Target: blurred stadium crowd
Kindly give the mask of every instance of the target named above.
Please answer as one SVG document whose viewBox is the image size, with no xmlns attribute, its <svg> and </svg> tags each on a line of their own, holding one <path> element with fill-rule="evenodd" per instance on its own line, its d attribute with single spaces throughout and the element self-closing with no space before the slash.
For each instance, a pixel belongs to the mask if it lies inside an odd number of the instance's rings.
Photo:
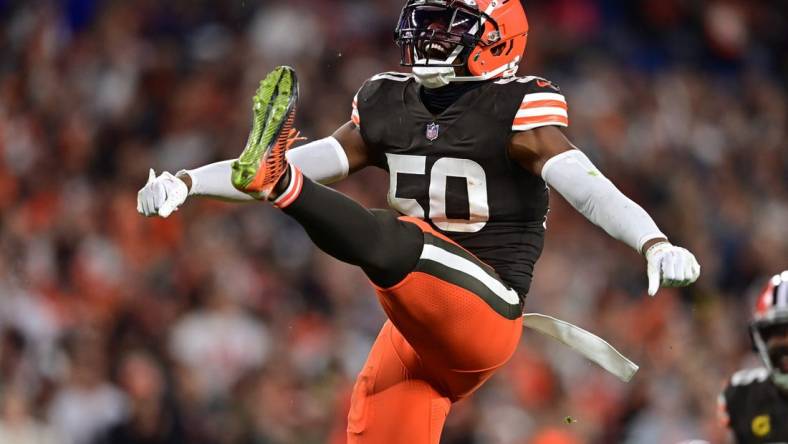
<svg viewBox="0 0 788 444">
<path fill-rule="evenodd" d="M 293 64 L 302 82 L 299 128 L 311 138 L 323 137 L 349 118 L 351 97 L 367 76 L 398 68 L 399 53 L 390 36 L 401 6 L 399 0 L 196 1 L 0 0 L 0 444 L 186 443 L 303 444 L 343 441 L 349 390 L 384 316 L 362 274 L 316 251 L 298 226 L 267 206 L 193 201 L 168 220 L 144 219 L 135 212 L 135 198 L 150 168 L 173 171 L 236 156 L 247 137 L 250 99 L 257 81 L 276 64 Z M 526 309 L 563 317 L 605 337 L 643 367 L 632 383 L 624 385 L 562 346 L 527 332 L 513 361 L 473 399 L 454 406 L 443 441 L 447 444 L 673 443 L 692 438 L 720 442 L 722 435 L 715 421 L 715 398 L 727 375 L 740 366 L 757 365 L 746 332 L 752 293 L 772 274 L 788 267 L 787 20 L 783 1 L 604 0 L 526 1 L 532 28 L 524 73 L 542 75 L 560 84 L 570 104 L 571 136 L 612 180 L 653 214 L 672 239 L 696 253 L 704 269 L 699 284 L 682 291 L 664 290 L 653 300 L 645 295 L 644 261 L 577 215 L 561 198 L 553 198 L 545 253 L 538 266 Z M 337 187 L 371 206 L 386 206 L 384 173 L 369 170 Z"/>
</svg>

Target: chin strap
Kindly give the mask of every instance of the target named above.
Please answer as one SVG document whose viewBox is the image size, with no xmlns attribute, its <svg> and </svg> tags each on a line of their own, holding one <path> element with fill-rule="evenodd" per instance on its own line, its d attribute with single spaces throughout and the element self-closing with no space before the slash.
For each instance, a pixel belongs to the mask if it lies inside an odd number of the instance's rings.
<svg viewBox="0 0 788 444">
<path fill-rule="evenodd" d="M 450 65 L 460 56 L 463 47 L 458 45 L 445 60 L 436 62 L 441 66 L 413 66 L 413 73 L 419 83 L 428 88 L 433 89 L 448 85 L 456 77 L 455 68 Z M 426 60 L 417 58 L 416 63 L 422 63 L 429 65 Z"/>
<path fill-rule="evenodd" d="M 450 67 L 413 67 L 413 73 L 418 82 L 427 88 L 432 89 L 440 88 L 449 84 L 455 76 L 454 68 Z"/>
</svg>

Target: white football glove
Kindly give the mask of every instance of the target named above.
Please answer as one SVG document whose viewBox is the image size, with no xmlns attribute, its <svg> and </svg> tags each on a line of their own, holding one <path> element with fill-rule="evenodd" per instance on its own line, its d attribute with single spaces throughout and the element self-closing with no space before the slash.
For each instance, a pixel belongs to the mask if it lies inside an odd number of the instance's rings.
<svg viewBox="0 0 788 444">
<path fill-rule="evenodd" d="M 164 172 L 157 178 L 153 169 L 150 169 L 149 178 L 145 186 L 138 192 L 137 209 L 138 212 L 148 217 L 159 216 L 163 218 L 167 218 L 183 204 L 188 196 L 189 192 L 185 183 L 180 179 L 168 172 Z"/>
<path fill-rule="evenodd" d="M 700 266 L 693 254 L 685 248 L 678 247 L 664 241 L 651 246 L 646 252 L 648 283 L 648 294 L 653 297 L 660 287 L 682 287 L 692 284 L 698 279 L 700 272 Z"/>
</svg>

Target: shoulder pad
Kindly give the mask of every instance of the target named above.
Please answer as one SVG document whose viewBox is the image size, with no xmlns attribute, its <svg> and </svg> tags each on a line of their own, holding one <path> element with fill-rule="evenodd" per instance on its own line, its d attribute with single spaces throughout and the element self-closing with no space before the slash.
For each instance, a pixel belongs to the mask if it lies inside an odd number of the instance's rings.
<svg viewBox="0 0 788 444">
<path fill-rule="evenodd" d="M 352 106 L 351 121 L 359 128 L 361 128 L 365 119 L 373 118 L 378 113 L 374 112 L 369 115 L 367 115 L 372 107 L 386 107 L 392 101 L 394 97 L 399 97 L 398 91 L 407 86 L 406 82 L 414 78 L 412 74 L 396 72 L 383 72 L 375 75 L 365 81 L 354 97 Z"/>
<path fill-rule="evenodd" d="M 367 103 L 380 99 L 379 92 L 402 87 L 408 81 L 414 77 L 412 74 L 396 72 L 385 72 L 374 75 L 364 82 L 354 98 L 354 106 L 356 109 L 361 101 Z"/>
<path fill-rule="evenodd" d="M 749 385 L 753 383 L 758 383 L 766 381 L 769 376 L 769 372 L 766 368 L 760 367 L 757 368 L 741 370 L 735 373 L 731 378 L 730 385 L 735 387 Z"/>
<path fill-rule="evenodd" d="M 357 93 L 355 98 L 356 102 L 360 98 L 367 100 L 381 89 L 393 85 L 401 84 L 415 78 L 412 74 L 396 72 L 383 72 L 375 75 L 365 81 Z M 394 82 L 398 83 L 390 83 L 389 81 Z"/>
</svg>

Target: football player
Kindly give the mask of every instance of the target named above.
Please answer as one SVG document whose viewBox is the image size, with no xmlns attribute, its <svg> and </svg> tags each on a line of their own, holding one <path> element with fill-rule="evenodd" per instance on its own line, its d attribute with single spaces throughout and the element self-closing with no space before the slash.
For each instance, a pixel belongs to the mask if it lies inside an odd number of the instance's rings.
<svg viewBox="0 0 788 444">
<path fill-rule="evenodd" d="M 723 422 L 730 430 L 736 443 L 740 444 L 761 443 L 788 443 L 788 269 L 769 281 L 757 300 L 754 314 L 750 329 L 753 344 L 763 362 L 764 367 L 739 371 L 733 375 L 724 391 L 719 397 L 719 411 Z"/>
<path fill-rule="evenodd" d="M 347 428 L 349 443 L 437 443 L 451 404 L 470 395 L 513 355 L 521 334 L 521 315 L 535 264 L 542 250 L 550 185 L 590 220 L 646 257 L 650 296 L 661 286 L 685 286 L 697 280 L 701 268 L 692 253 L 671 244 L 645 211 L 621 193 L 561 131 L 569 124 L 566 100 L 557 85 L 543 78 L 515 76 L 526 47 L 529 25 L 519 0 L 408 0 L 404 6 L 396 30 L 396 41 L 402 52 L 402 65 L 412 68 L 410 73 L 384 73 L 373 76 L 361 87 L 353 101 L 351 119 L 329 137 L 290 149 L 300 137 L 292 127 L 298 89 L 293 71 L 281 66 L 263 81 L 254 99 L 253 127 L 246 147 L 238 160 L 217 163 L 193 170 L 151 177 L 138 196 L 138 210 L 145 215 L 167 217 L 191 195 L 228 199 L 268 201 L 299 222 L 318 247 L 339 260 L 359 266 L 370 280 L 388 317 L 354 386 Z M 388 170 L 390 181 L 388 200 L 392 210 L 367 210 L 351 199 L 324 186 L 370 165 Z"/>
</svg>

